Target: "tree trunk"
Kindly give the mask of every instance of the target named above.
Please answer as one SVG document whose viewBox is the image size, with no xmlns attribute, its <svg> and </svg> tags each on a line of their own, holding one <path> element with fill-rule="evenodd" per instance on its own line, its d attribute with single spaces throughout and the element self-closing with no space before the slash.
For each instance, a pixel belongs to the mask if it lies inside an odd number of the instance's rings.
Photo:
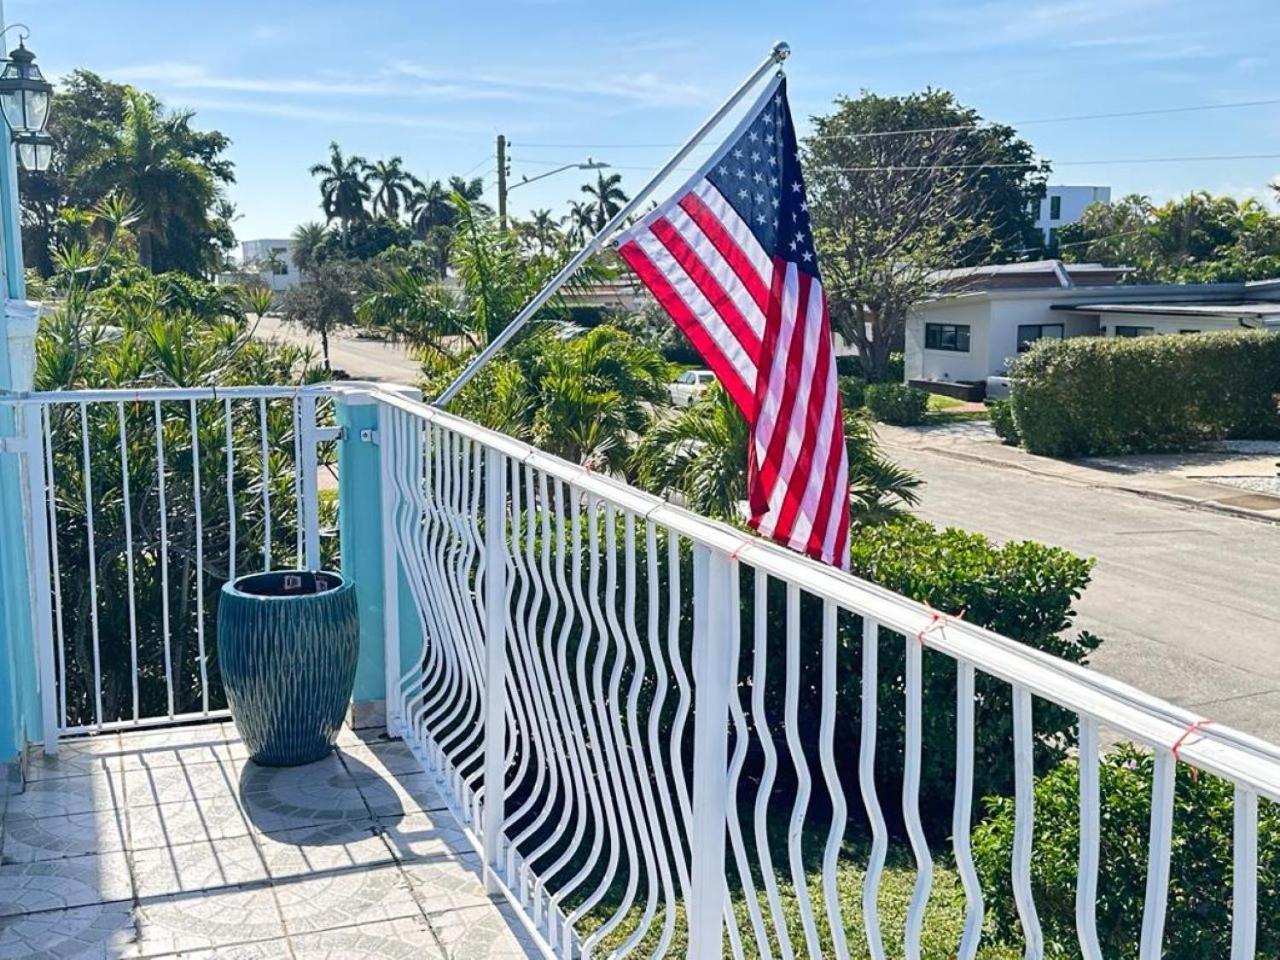
<svg viewBox="0 0 1280 960">
<path fill-rule="evenodd" d="M 322 350 L 324 365 L 326 372 L 332 372 L 330 357 L 329 338 L 326 324 L 320 327 L 320 333 L 322 344 Z"/>
</svg>

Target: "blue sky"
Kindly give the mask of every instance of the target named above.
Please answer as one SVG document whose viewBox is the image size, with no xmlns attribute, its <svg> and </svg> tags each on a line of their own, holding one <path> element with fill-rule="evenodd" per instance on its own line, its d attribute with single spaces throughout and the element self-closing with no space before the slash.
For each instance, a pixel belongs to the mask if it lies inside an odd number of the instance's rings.
<svg viewBox="0 0 1280 960">
<path fill-rule="evenodd" d="M 762 4 L 748 0 L 656 0 L 634 5 L 573 0 L 365 1 L 263 0 L 6 0 L 7 18 L 31 26 L 30 45 L 51 76 L 81 66 L 156 92 L 171 106 L 196 109 L 200 125 L 221 129 L 232 138 L 238 181 L 230 192 L 243 217 L 235 226 L 241 239 L 286 235 L 300 221 L 319 218 L 316 187 L 305 169 L 325 157 L 330 139 L 373 160 L 398 154 L 418 176 L 485 175 L 492 190 L 494 136 L 501 131 L 512 140 L 513 180 L 589 155 L 615 164 L 633 189 L 780 37 L 791 42 L 790 87 L 796 118 L 823 111 L 839 93 L 906 93 L 930 85 L 952 90 L 988 118 L 1009 122 L 1280 98 L 1280 4 L 1273 0 L 878 0 Z M 1087 121 L 1024 123 L 1019 129 L 1049 160 L 1077 161 L 1272 153 L 1276 158 L 1166 163 L 1101 163 L 1057 166 L 1052 182 L 1108 184 L 1116 194 L 1138 191 L 1163 199 L 1200 188 L 1260 197 L 1280 170 L 1280 103 L 1262 106 Z M 585 175 L 573 171 L 513 191 L 513 213 L 547 205 L 561 212 Z"/>
</svg>

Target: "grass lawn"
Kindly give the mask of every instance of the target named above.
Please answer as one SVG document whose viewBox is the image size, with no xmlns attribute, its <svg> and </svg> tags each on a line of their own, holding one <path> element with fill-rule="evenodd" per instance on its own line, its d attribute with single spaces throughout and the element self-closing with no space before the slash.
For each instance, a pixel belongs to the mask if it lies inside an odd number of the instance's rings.
<svg viewBox="0 0 1280 960">
<path fill-rule="evenodd" d="M 927 406 L 927 410 L 932 413 L 948 411 L 964 405 L 964 401 L 940 394 L 931 393 L 928 397 Z"/>
<path fill-rule="evenodd" d="M 921 955 L 924 960 L 948 960 L 956 955 L 964 924 L 964 896 L 958 873 L 944 862 L 935 862 L 932 891 L 925 917 Z M 916 879 L 915 863 L 904 848 L 892 848 L 881 880 L 878 899 L 881 930 L 887 957 L 904 957 L 903 941 L 907 910 Z M 850 957 L 869 957 L 863 928 L 862 887 L 867 850 L 847 848 L 837 867 L 837 895 L 845 927 Z M 795 957 L 814 957 L 807 948 L 795 888 L 780 881 L 788 871 L 785 855 L 775 854 L 775 869 L 779 877 L 779 897 L 781 910 Z M 822 957 L 833 957 L 821 876 L 816 864 L 810 868 L 808 890 Z M 744 957 L 760 957 L 744 891 L 733 889 L 733 903 Z M 642 918 L 644 890 L 640 890 L 641 907 L 635 907 L 602 944 L 605 953 L 621 944 Z M 983 960 L 1019 960 L 1022 951 L 1011 945 L 984 943 L 977 956 Z M 761 915 L 769 937 L 772 956 L 780 955 L 765 890 L 757 887 Z M 657 945 L 663 922 L 661 907 L 635 955 L 648 955 Z M 678 914 L 668 956 L 684 956 L 687 933 L 683 911 Z M 725 956 L 734 956 L 726 935 Z"/>
</svg>

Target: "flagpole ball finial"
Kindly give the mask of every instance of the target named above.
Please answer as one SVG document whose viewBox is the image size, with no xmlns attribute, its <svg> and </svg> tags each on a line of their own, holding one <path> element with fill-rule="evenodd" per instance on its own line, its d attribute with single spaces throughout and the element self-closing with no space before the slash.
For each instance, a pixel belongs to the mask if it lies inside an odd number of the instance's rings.
<svg viewBox="0 0 1280 960">
<path fill-rule="evenodd" d="M 789 44 L 784 41 L 779 41 L 774 44 L 772 51 L 773 58 L 780 63 L 786 60 L 791 52 Z"/>
</svg>

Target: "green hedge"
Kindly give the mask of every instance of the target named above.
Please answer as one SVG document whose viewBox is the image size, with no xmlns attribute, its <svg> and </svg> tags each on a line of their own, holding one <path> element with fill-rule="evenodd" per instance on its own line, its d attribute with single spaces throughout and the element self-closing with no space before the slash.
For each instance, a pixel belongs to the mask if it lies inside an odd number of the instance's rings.
<svg viewBox="0 0 1280 960">
<path fill-rule="evenodd" d="M 899 425 L 914 425 L 924 422 L 929 394 L 917 388 L 897 383 L 868 384 L 865 391 L 865 403 L 868 410 L 875 419 L 885 423 Z"/>
<path fill-rule="evenodd" d="M 888 523 L 854 528 L 851 550 L 852 573 L 950 614 L 962 611 L 968 621 L 1073 663 L 1084 663 L 1101 642 L 1095 635 L 1071 631 L 1075 603 L 1091 579 L 1092 561 L 1058 548 L 1030 541 L 995 544 L 983 536 L 952 528 L 940 529 L 915 518 L 901 518 Z M 934 786 L 922 798 L 922 814 L 932 838 L 942 838 L 949 830 L 955 769 L 955 660 L 926 651 L 923 670 L 924 738 L 922 782 Z M 900 790 L 905 741 L 905 653 L 903 639 L 883 631 L 880 644 L 879 739 L 877 747 L 877 780 L 887 810 L 895 810 Z M 980 673 L 977 679 L 975 762 L 975 796 L 1012 794 L 1012 716 L 1009 684 Z M 1045 772 L 1064 760 L 1075 742 L 1078 718 L 1071 712 L 1038 700 L 1034 714 L 1037 770 Z M 861 639 L 853 631 L 841 641 L 858 654 L 842 665 L 838 714 L 850 727 L 840 731 L 851 764 L 857 760 Z"/>
<path fill-rule="evenodd" d="M 1173 848 L 1162 956 L 1171 960 L 1205 960 L 1230 956 L 1233 820 L 1232 784 L 1211 775 L 1195 776 L 1189 767 L 1180 763 L 1176 779 Z M 1136 959 L 1144 906 L 1153 762 L 1150 755 L 1124 744 L 1102 758 L 1099 783 L 1102 817 L 1096 923 L 1103 957 Z M 1079 768 L 1074 759 L 1055 769 L 1036 783 L 1032 889 L 1045 940 L 1045 956 L 1078 956 L 1074 911 L 1079 845 Z M 988 919 L 999 941 L 1021 943 L 1021 930 L 1012 894 L 1010 874 L 1015 818 L 1014 800 L 1005 797 L 986 800 L 989 818 L 975 830 L 972 847 L 988 905 Z M 1264 800 L 1259 804 L 1257 957 L 1280 957 L 1280 809 Z"/>
<path fill-rule="evenodd" d="M 867 383 L 862 377 L 851 376 L 839 376 L 838 381 L 843 408 L 847 410 L 855 410 L 864 406 Z"/>
<path fill-rule="evenodd" d="M 1029 452 L 1051 456 L 1077 456 L 1184 448 L 1201 442 L 1229 438 L 1272 438 L 1280 435 L 1275 396 L 1280 389 L 1280 337 L 1261 331 L 1231 332 L 1133 338 L 1076 338 L 1059 341 L 1043 340 L 1013 364 L 1012 408 L 1017 431 Z"/>
</svg>

